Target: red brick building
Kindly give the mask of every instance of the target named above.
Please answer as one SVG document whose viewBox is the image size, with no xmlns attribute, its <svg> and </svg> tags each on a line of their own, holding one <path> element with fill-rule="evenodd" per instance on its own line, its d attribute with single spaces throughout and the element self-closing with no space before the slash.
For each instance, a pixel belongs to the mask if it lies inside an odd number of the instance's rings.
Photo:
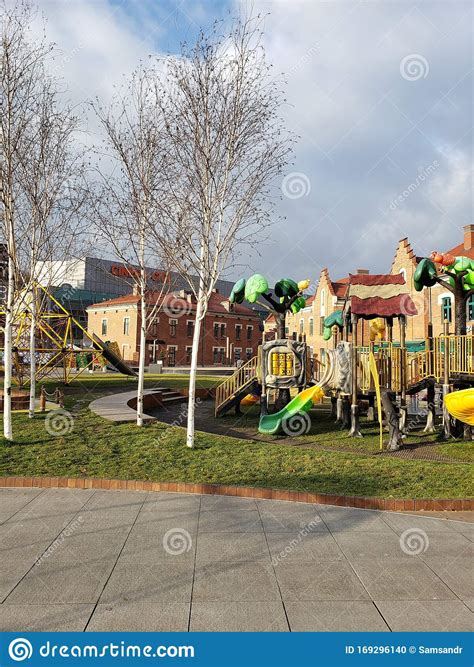
<svg viewBox="0 0 474 667">
<path fill-rule="evenodd" d="M 199 366 L 226 365 L 235 365 L 239 359 L 246 360 L 255 355 L 262 338 L 259 314 L 243 305 L 231 304 L 227 298 L 216 292 L 211 295 L 208 311 L 203 324 L 199 347 L 198 362 Z M 146 365 L 162 359 L 164 366 L 186 366 L 190 364 L 196 305 L 195 297 L 185 290 L 165 295 L 161 301 L 155 315 L 148 325 L 146 344 Z M 140 300 L 138 295 L 131 294 L 88 306 L 88 331 L 97 335 L 104 340 L 117 342 L 123 358 L 133 364 L 137 363 L 139 358 Z M 151 315 L 160 296 L 160 292 L 150 292 L 148 296 L 148 311 Z"/>
</svg>

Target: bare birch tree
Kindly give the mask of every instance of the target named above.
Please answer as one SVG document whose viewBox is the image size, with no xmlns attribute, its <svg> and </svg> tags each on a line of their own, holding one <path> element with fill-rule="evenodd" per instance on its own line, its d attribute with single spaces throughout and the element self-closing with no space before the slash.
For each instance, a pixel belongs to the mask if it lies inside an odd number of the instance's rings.
<svg viewBox="0 0 474 667">
<path fill-rule="evenodd" d="M 43 75 L 45 62 L 52 47 L 46 43 L 44 38 L 37 42 L 30 39 L 29 31 L 34 18 L 34 14 L 29 3 L 24 2 L 11 6 L 4 2 L 0 7 L 1 28 L 0 63 L 0 193 L 2 229 L 8 255 L 8 282 L 5 309 L 4 338 L 4 416 L 3 423 L 5 439 L 12 440 L 11 403 L 12 373 L 12 327 L 15 291 L 18 285 L 18 257 L 17 253 L 18 231 L 19 164 L 25 141 L 36 121 L 36 101 L 38 90 L 38 84 Z"/>
<path fill-rule="evenodd" d="M 18 162 L 18 177 L 20 185 L 19 242 L 20 250 L 18 254 L 22 292 L 30 315 L 29 349 L 30 367 L 30 389 L 29 418 L 34 417 L 36 388 L 36 337 L 38 312 L 45 300 L 45 294 L 36 288 L 39 281 L 46 288 L 53 286 L 56 278 L 52 267 L 46 274 L 39 264 L 59 257 L 63 260 L 77 256 L 84 232 L 80 215 L 87 200 L 87 189 L 85 185 L 85 155 L 77 141 L 79 122 L 71 107 L 60 103 L 59 82 L 45 75 L 38 83 L 38 93 L 34 103 L 36 122 L 27 130 Z"/>
<path fill-rule="evenodd" d="M 155 227 L 158 213 L 156 194 L 162 191 L 162 178 L 166 158 L 162 149 L 162 114 L 156 101 L 153 70 L 140 66 L 132 75 L 129 82 L 121 92 L 115 96 L 109 107 L 103 108 L 98 101 L 93 106 L 105 132 L 102 153 L 102 164 L 98 168 L 100 179 L 98 186 L 93 222 L 96 226 L 97 236 L 129 269 L 129 281 L 138 294 L 140 302 L 140 323 L 139 366 L 137 396 L 137 425 L 143 426 L 143 398 L 146 346 L 146 338 L 149 325 L 156 316 L 169 285 L 169 273 L 163 265 L 165 276 L 160 290 L 153 294 L 152 304 L 147 304 L 149 292 L 149 281 L 146 267 L 163 260 L 160 252 L 150 250 L 148 242 L 150 228 Z"/>
<path fill-rule="evenodd" d="M 162 206 L 163 213 L 155 233 L 156 244 L 167 254 L 170 263 L 187 281 L 197 301 L 190 372 L 187 435 L 187 447 L 194 447 L 194 422 L 195 390 L 199 341 L 210 298 L 220 274 L 232 265 L 237 252 L 241 252 L 244 244 L 251 244 L 269 223 L 275 198 L 272 187 L 286 164 L 292 149 L 292 138 L 284 129 L 280 114 L 282 99 L 280 78 L 272 76 L 270 67 L 266 62 L 262 39 L 262 19 L 258 18 L 235 20 L 227 36 L 218 35 L 219 23 L 209 35 L 202 32 L 193 47 L 184 46 L 180 58 L 169 58 L 161 64 L 166 74 L 157 96 L 166 124 L 166 147 L 171 165 L 168 175 L 168 194 Z"/>
</svg>

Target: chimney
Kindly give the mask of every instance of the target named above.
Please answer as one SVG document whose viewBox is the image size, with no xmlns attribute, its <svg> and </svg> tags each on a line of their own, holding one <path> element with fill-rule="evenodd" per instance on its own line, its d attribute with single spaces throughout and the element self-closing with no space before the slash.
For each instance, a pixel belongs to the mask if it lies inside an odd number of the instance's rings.
<svg viewBox="0 0 474 667">
<path fill-rule="evenodd" d="M 356 270 L 356 274 L 359 275 L 366 275 L 370 274 L 370 273 L 369 269 L 360 268 Z"/>
<path fill-rule="evenodd" d="M 464 226 L 464 250 L 470 250 L 474 248 L 474 224 L 471 224 Z"/>
</svg>

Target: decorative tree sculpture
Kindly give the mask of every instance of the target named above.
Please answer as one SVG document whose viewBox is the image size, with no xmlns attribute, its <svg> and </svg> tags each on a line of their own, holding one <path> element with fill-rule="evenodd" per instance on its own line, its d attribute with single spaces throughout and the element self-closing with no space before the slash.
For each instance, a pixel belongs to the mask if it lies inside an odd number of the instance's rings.
<svg viewBox="0 0 474 667">
<path fill-rule="evenodd" d="M 241 303 L 245 300 L 251 303 L 258 303 L 274 314 L 276 325 L 276 334 L 277 340 L 286 340 L 286 316 L 288 312 L 296 313 L 306 306 L 306 299 L 303 295 L 303 291 L 309 286 L 310 280 L 304 280 L 297 283 L 289 278 L 281 278 L 270 291 L 266 278 L 260 274 L 254 274 L 247 281 L 243 278 L 237 281 L 233 287 L 229 300 L 232 303 Z M 276 403 L 279 409 L 288 403 L 290 399 L 289 389 L 281 388 L 278 392 Z M 264 299 L 266 303 L 262 303 L 260 299 Z"/>
<path fill-rule="evenodd" d="M 425 287 L 431 287 L 438 283 L 454 295 L 454 326 L 456 335 L 467 335 L 467 305 L 469 297 L 474 293 L 474 260 L 464 256 L 454 257 L 448 253 L 442 254 L 435 251 L 427 258 L 423 258 L 419 263 L 414 275 L 414 286 L 417 291 L 421 291 Z M 434 385 L 428 388 L 428 402 L 432 415 L 427 424 L 427 430 L 434 431 Z M 444 409 L 444 424 L 443 435 L 446 439 L 452 436 L 451 420 L 445 406 Z M 449 384 L 448 367 L 445 367 L 445 375 L 443 383 L 443 396 L 447 395 L 450 389 Z M 464 437 L 471 440 L 472 434 L 471 428 L 467 423 L 464 427 Z"/>
<path fill-rule="evenodd" d="M 474 292 L 474 260 L 464 256 L 455 257 L 447 253 L 441 254 L 435 251 L 427 258 L 423 258 L 419 263 L 414 275 L 414 286 L 417 291 L 422 291 L 424 287 L 431 287 L 436 284 L 440 284 L 454 295 L 454 323 L 456 335 L 465 335 L 467 331 L 467 303 L 469 298 Z"/>
</svg>

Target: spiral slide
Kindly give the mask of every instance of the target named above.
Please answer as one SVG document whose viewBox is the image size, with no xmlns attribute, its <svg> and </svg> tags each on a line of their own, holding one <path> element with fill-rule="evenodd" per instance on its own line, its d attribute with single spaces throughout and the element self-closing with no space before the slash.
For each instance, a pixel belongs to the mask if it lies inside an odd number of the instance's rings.
<svg viewBox="0 0 474 667">
<path fill-rule="evenodd" d="M 474 388 L 457 391 L 447 394 L 444 398 L 444 403 L 449 414 L 460 421 L 474 427 Z"/>
<path fill-rule="evenodd" d="M 319 385 L 315 385 L 306 389 L 295 396 L 283 409 L 276 413 L 261 416 L 258 429 L 260 433 L 269 434 L 276 434 L 282 430 L 283 423 L 290 418 L 298 413 L 307 412 L 312 408 L 314 404 L 322 399 L 324 395 L 324 391 Z"/>
</svg>

